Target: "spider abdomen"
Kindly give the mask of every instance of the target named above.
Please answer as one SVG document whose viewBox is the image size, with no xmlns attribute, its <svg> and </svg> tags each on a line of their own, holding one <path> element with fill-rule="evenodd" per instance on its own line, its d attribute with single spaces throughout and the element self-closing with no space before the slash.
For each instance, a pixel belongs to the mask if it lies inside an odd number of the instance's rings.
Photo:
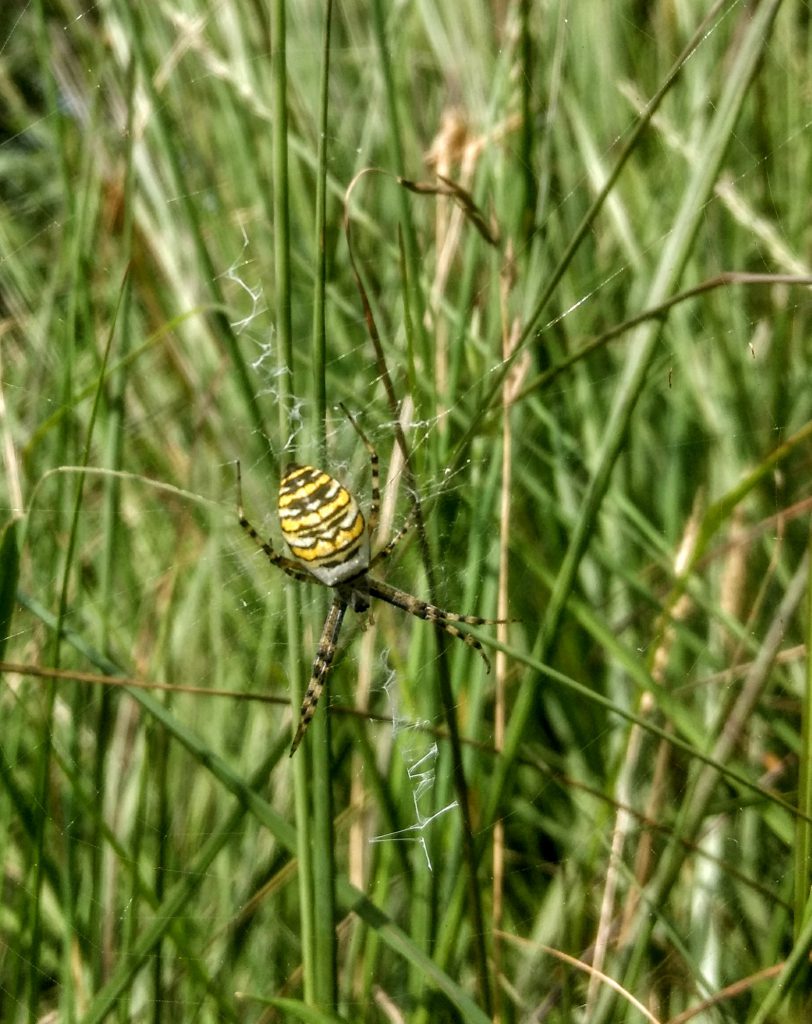
<svg viewBox="0 0 812 1024">
<path fill-rule="evenodd" d="M 289 464 L 286 469 L 279 488 L 278 511 L 281 531 L 292 554 L 320 581 L 331 586 L 364 572 L 369 567 L 370 555 L 369 533 L 364 517 L 351 493 L 338 481 L 322 470 L 307 465 Z"/>
</svg>

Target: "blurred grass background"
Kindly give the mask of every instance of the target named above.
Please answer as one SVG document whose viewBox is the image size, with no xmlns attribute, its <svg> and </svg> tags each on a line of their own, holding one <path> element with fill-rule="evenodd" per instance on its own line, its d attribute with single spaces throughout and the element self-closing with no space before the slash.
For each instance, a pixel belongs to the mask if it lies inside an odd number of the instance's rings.
<svg viewBox="0 0 812 1024">
<path fill-rule="evenodd" d="M 0 12 L 0 240 L 2 491 L 0 814 L 0 1021 L 671 1021 L 797 1023 L 809 1016 L 812 876 L 808 565 L 810 485 L 810 13 L 808 3 L 439 3 L 335 5 L 325 46 L 326 7 L 312 2 L 36 3 Z M 290 762 L 291 710 L 306 682 L 330 595 L 281 575 L 252 548 L 236 524 L 235 459 L 242 461 L 247 516 L 281 547 L 274 511 L 280 470 L 295 457 L 326 466 L 369 505 L 368 458 L 337 403 L 354 412 L 382 455 L 384 539 L 420 500 L 426 525 L 385 568 L 388 581 L 451 610 L 521 621 L 475 630 L 494 662 L 490 676 L 475 654 L 418 621 L 377 604 L 368 628 L 349 614 L 327 692 L 301 749 Z M 395 176 L 436 185 L 440 174 L 464 187 L 494 235 L 490 243 L 449 197 L 406 192 Z M 375 354 L 342 231 L 345 190 L 359 170 L 374 167 L 351 191 L 352 247 L 382 341 Z"/>
</svg>

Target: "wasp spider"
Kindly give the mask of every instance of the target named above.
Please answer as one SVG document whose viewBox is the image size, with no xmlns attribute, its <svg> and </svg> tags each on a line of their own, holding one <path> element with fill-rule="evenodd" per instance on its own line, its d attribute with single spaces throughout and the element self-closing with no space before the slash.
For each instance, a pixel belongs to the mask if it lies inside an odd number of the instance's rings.
<svg viewBox="0 0 812 1024">
<path fill-rule="evenodd" d="M 288 464 L 279 487 L 278 510 L 281 532 L 295 560 L 291 560 L 276 552 L 270 542 L 263 540 L 245 516 L 242 503 L 241 477 L 239 461 L 237 467 L 238 518 L 240 525 L 265 554 L 271 563 L 296 580 L 316 582 L 333 590 L 333 601 L 324 625 L 301 710 L 299 723 L 290 751 L 290 757 L 295 753 L 314 714 L 333 660 L 340 628 L 347 608 L 362 613 L 368 611 L 372 597 L 380 599 L 419 618 L 433 623 L 479 652 L 489 672 L 490 664 L 478 640 L 453 624 L 488 625 L 502 621 L 453 613 L 436 607 L 369 575 L 369 571 L 389 556 L 410 527 L 409 521 L 387 544 L 372 556 L 371 547 L 378 525 L 380 502 L 378 454 L 354 418 L 344 410 L 367 449 L 371 463 L 372 493 L 368 522 L 353 495 L 337 480 L 324 471 L 308 465 Z"/>
</svg>

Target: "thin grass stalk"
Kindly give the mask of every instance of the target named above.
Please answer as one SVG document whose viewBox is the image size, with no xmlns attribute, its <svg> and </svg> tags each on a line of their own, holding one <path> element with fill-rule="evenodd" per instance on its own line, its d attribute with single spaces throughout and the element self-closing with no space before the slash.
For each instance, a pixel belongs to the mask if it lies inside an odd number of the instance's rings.
<svg viewBox="0 0 812 1024">
<path fill-rule="evenodd" d="M 469 904 L 473 920 L 472 927 L 480 989 L 486 1008 L 490 1006 L 490 984 L 481 894 L 476 875 L 476 856 L 472 837 L 471 816 L 461 745 L 454 707 L 454 699 L 447 656 L 448 635 L 438 628 L 436 632 L 438 653 L 437 664 L 440 693 L 449 734 L 455 788 L 459 805 L 467 872 Z M 360 173 L 348 187 L 345 203 L 344 224 L 351 267 L 361 300 L 368 332 L 375 354 L 378 373 L 383 384 L 395 428 L 396 440 L 403 457 L 408 489 L 413 501 L 413 514 L 431 603 L 438 604 L 435 573 L 412 456 L 399 420 L 396 393 L 368 296 L 355 259 L 352 244 L 349 197 Z M 404 288 L 408 289 L 411 279 L 408 269 L 405 263 Z"/>
<path fill-rule="evenodd" d="M 386 28 L 386 18 L 396 12 L 380 0 L 372 0 L 372 26 L 379 54 L 381 71 L 383 75 L 388 117 L 387 134 L 390 156 L 390 168 L 395 174 L 407 176 L 406 169 L 402 129 L 395 75 Z M 423 356 L 425 366 L 434 365 L 425 323 L 426 302 L 420 284 L 420 274 L 422 262 L 418 246 L 410 201 L 404 190 L 398 189 L 400 227 L 403 233 L 403 247 L 413 288 L 411 299 L 416 339 Z"/>
<path fill-rule="evenodd" d="M 796 822 L 795 858 L 794 869 L 794 937 L 798 938 L 803 926 L 803 917 L 812 887 L 812 790 L 812 524 L 810 524 L 810 537 L 808 547 L 810 554 L 810 576 L 807 587 L 806 630 L 806 662 L 804 680 L 805 687 L 801 703 L 801 717 L 799 761 L 798 806 L 800 814 Z"/>
<path fill-rule="evenodd" d="M 483 555 L 483 542 L 492 527 L 492 508 L 500 507 L 499 522 L 500 544 L 497 602 L 501 602 L 497 617 L 507 619 L 509 615 L 504 608 L 506 600 L 506 555 L 507 532 L 510 527 L 510 515 L 504 511 L 509 500 L 509 486 L 503 475 L 506 471 L 502 460 L 494 458 L 488 472 L 478 479 L 471 477 L 472 493 L 477 495 L 476 507 L 473 513 L 468 544 L 466 548 L 470 569 L 466 574 L 468 582 L 461 607 L 474 607 L 475 594 L 481 598 L 476 582 L 478 578 L 477 568 Z M 495 688 L 498 717 L 500 681 L 500 657 L 504 671 L 505 655 L 497 644 L 493 685 L 490 677 L 475 684 L 467 695 L 466 717 L 468 735 L 477 735 L 483 721 L 480 715 Z M 435 963 L 447 965 L 458 950 L 458 931 L 445 927 L 448 920 L 454 921 L 456 912 L 462 913 L 462 903 L 456 905 L 453 901 L 444 905 L 444 913 L 438 920 L 438 937 L 434 946 Z M 447 893 L 454 880 L 470 869 L 462 833 L 457 833 L 453 838 L 443 864 L 443 891 Z M 466 772 L 472 792 L 480 793 L 487 784 L 488 773 L 471 749 L 467 749 L 465 761 Z M 505 349 L 516 343 L 516 334 L 508 338 L 509 326 L 507 304 L 508 276 L 502 279 L 501 310 L 503 321 L 502 336 Z M 504 396 L 511 395 L 526 370 L 525 360 L 516 365 L 504 384 Z M 444 807 L 451 798 L 448 779 L 437 781 L 440 794 L 437 804 Z M 494 1016 L 498 997 L 498 970 L 495 946 L 493 950 Z M 455 677 L 464 663 L 459 660 L 466 652 L 455 651 L 454 673 Z M 507 638 L 507 623 L 502 623 L 496 637 L 504 643 Z M 490 901 L 492 918 L 497 901 L 496 878 L 494 874 L 494 893 Z M 493 847 L 498 847 L 498 837 L 495 833 Z M 511 466 L 507 471 L 509 481 L 513 473 Z M 505 427 L 503 430 L 503 457 Z"/>
<path fill-rule="evenodd" d="M 384 827 L 379 829 L 379 834 L 394 833 L 397 826 L 395 801 L 385 789 L 376 764 L 375 752 L 365 727 L 359 719 L 351 719 L 358 769 L 354 774 L 350 805 L 358 819 L 352 823 L 349 841 L 349 881 L 367 892 L 375 905 L 384 905 L 391 880 L 396 857 L 398 874 L 405 875 L 409 868 L 401 846 L 390 842 L 374 843 L 371 838 L 368 804 L 382 808 Z M 343 959 L 347 968 L 343 973 L 341 998 L 345 1005 L 371 1006 L 373 999 L 373 990 L 380 973 L 381 943 L 375 931 L 358 920 L 351 931 Z M 373 799 L 367 798 L 367 786 L 372 789 Z M 366 786 L 360 779 L 371 780 Z"/>
<path fill-rule="evenodd" d="M 335 892 L 335 837 L 333 825 L 334 811 L 332 795 L 331 716 L 322 712 L 311 725 L 312 732 L 310 750 L 313 759 L 312 788 L 312 853 L 313 875 L 315 976 L 317 1004 L 322 1011 L 336 1010 L 338 991 Z M 326 261 L 325 242 L 327 154 L 332 0 L 326 0 L 324 19 L 320 97 L 315 239 L 316 264 L 312 344 L 313 359 L 312 396 L 312 437 L 318 448 L 320 466 L 327 466 L 326 437 L 326 332 L 325 315 Z M 323 622 L 327 612 L 326 594 L 320 594 L 315 609 Z"/>
<path fill-rule="evenodd" d="M 449 637 L 440 628 L 436 629 L 437 655 L 436 665 L 440 699 L 448 731 L 453 783 L 459 810 L 460 834 L 465 868 L 463 875 L 468 883 L 468 905 L 471 916 L 471 933 L 481 1001 L 486 1012 L 490 1015 L 492 998 L 484 914 L 481 889 L 478 883 L 469 791 L 456 711 L 457 699 L 452 685 L 449 652 Z M 435 605 L 439 602 L 435 570 L 435 561 L 431 552 L 438 550 L 437 532 L 430 544 L 420 502 L 416 502 L 417 530 L 430 600 Z M 409 490 L 412 495 L 418 495 L 417 483 L 412 460 L 406 448 L 405 437 L 397 420 L 396 435 L 403 454 Z M 430 880 L 432 892 L 429 910 L 442 906 L 438 889 L 439 875 L 433 874 Z M 409 273 L 408 261 L 404 263 L 406 287 L 412 286 L 417 291 L 417 283 Z M 389 390 L 393 394 L 394 390 L 382 351 L 381 358 Z M 437 922 L 436 916 L 432 913 L 431 934 L 434 935 Z M 441 776 L 438 771 L 435 782 L 441 787 Z"/>
<path fill-rule="evenodd" d="M 523 222 L 520 226 L 520 246 L 523 251 L 530 246 L 534 233 L 539 191 L 537 169 L 540 165 L 536 158 L 535 101 L 533 81 L 535 58 L 531 33 L 531 11 L 533 6 L 529 0 L 519 0 L 518 10 L 519 28 L 518 59 L 522 72 L 519 78 L 521 119 L 520 136 L 520 165 L 523 170 L 523 200 L 519 207 L 523 210 Z M 560 12 L 564 11 L 566 5 L 561 5 Z"/>
<path fill-rule="evenodd" d="M 287 80 L 286 27 L 286 0 L 272 0 L 270 12 L 272 78 L 274 115 L 272 129 L 273 163 L 274 261 L 278 358 L 280 372 L 278 379 L 278 428 L 280 437 L 291 437 L 290 411 L 296 391 L 291 311 L 290 215 L 289 208 Z M 310 812 L 310 778 L 309 751 L 304 749 L 293 763 L 294 797 L 297 828 L 296 835 L 299 866 L 297 878 L 299 890 L 304 999 L 307 1004 L 316 1005 L 320 1002 L 322 989 L 315 924 L 317 910 L 314 888 L 312 853 L 314 842 Z M 305 682 L 301 659 L 303 627 L 300 592 L 298 587 L 286 587 L 287 670 L 293 719 L 295 724 L 303 697 Z"/>
<path fill-rule="evenodd" d="M 453 783 L 459 810 L 459 836 L 461 840 L 465 870 L 461 873 L 467 882 L 468 908 L 471 915 L 471 939 L 474 949 L 480 998 L 487 1013 L 491 1013 L 491 985 L 482 891 L 477 878 L 476 857 L 468 782 L 466 777 L 463 751 L 456 710 L 457 699 L 451 681 L 448 635 L 437 630 L 437 676 L 445 721 L 448 731 Z M 441 906 L 437 875 L 432 875 L 432 909 Z M 436 588 L 432 589 L 433 575 L 426 574 L 431 601 L 436 603 Z M 435 782 L 439 785 L 442 780 L 438 771 Z M 432 935 L 436 926 L 436 917 L 432 922 Z M 433 567 L 433 561 L 429 560 L 428 565 Z"/>
<path fill-rule="evenodd" d="M 0 863 L 10 863 L 14 850 L 11 824 L 21 826 L 30 849 L 38 826 L 33 822 L 31 802 L 28 793 L 23 791 L 16 781 L 14 768 L 20 743 L 20 728 L 8 728 L 4 729 L 4 741 L 0 746 L 0 789 L 4 793 L 3 805 L 0 809 Z M 20 559 L 18 518 L 13 518 L 4 527 L 0 541 L 0 658 L 4 655 L 16 604 Z M 17 999 L 17 993 L 23 993 L 29 981 L 30 967 L 24 970 L 20 961 L 7 971 L 5 987 L 10 999 Z M 50 856 L 43 865 L 43 874 L 48 884 L 58 892 L 58 879 Z"/>
<path fill-rule="evenodd" d="M 499 509 L 499 586 L 496 618 L 502 620 L 497 627 L 497 639 L 503 643 L 508 640 L 509 597 L 509 555 L 511 535 L 511 496 L 513 492 L 513 469 L 514 443 L 511 419 L 512 397 L 520 383 L 524 368 L 520 362 L 514 368 L 514 373 L 505 378 L 502 397 L 501 475 Z M 504 919 L 505 847 L 505 829 L 503 820 L 499 817 L 493 825 L 492 861 L 493 890 L 491 904 L 492 952 L 494 967 L 494 1023 L 499 1024 L 502 1019 L 502 997 L 500 979 L 503 967 L 501 931 Z M 494 661 L 494 746 L 497 754 L 501 753 L 504 740 L 506 716 L 505 681 L 508 668 L 508 661 L 503 651 L 497 651 Z M 517 339 L 511 337 L 508 309 L 508 290 L 507 277 L 503 275 L 501 292 L 502 336 L 502 357 L 508 358 Z"/>
<path fill-rule="evenodd" d="M 89 933 L 97 937 L 102 934 L 102 909 L 104 905 L 101 892 L 104 851 L 101 836 L 106 788 L 105 769 L 112 727 L 112 711 L 116 698 L 108 688 L 103 688 L 98 703 L 95 732 L 96 736 L 93 770 L 94 788 L 99 797 L 98 803 L 99 813 L 94 819 L 90 836 L 92 893 L 90 903 Z M 105 479 L 102 530 L 104 549 L 102 554 L 100 587 L 102 616 L 99 640 L 100 648 L 107 653 L 110 623 L 109 614 L 113 604 L 119 554 L 120 512 L 120 478 L 113 476 Z M 126 358 L 130 350 L 130 326 L 131 288 L 129 277 L 125 283 L 122 304 L 121 358 L 116 369 L 109 374 L 109 406 L 106 427 L 105 464 L 115 470 L 121 467 L 123 445 L 125 397 L 128 374 Z M 133 170 L 135 63 L 131 58 L 127 71 L 127 118 L 123 198 L 124 220 L 122 231 L 123 251 L 129 258 L 132 252 L 133 220 L 135 197 Z M 103 942 L 93 942 L 92 975 L 96 987 L 101 984 Z"/>
<path fill-rule="evenodd" d="M 52 747 L 53 716 L 56 697 L 56 683 L 52 681 L 46 688 L 44 715 L 44 739 L 39 749 L 35 772 L 36 814 L 33 841 L 31 879 L 29 885 L 31 896 L 28 916 L 30 943 L 27 953 L 28 967 L 26 974 L 24 993 L 29 1022 L 35 1021 L 38 1015 L 39 975 L 39 964 L 42 936 L 41 903 L 45 869 L 45 832 L 47 823 L 49 802 L 49 777 Z M 58 110 L 57 90 L 53 75 L 53 64 L 43 0 L 37 0 L 37 23 L 36 42 L 44 86 L 50 102 L 50 109 Z M 74 345 L 74 336 L 70 316 L 63 330 L 64 347 L 62 364 L 62 398 L 66 401 L 71 391 Z M 71 196 L 71 179 L 61 118 L 56 118 L 57 148 L 63 180 L 63 196 Z M 67 426 L 63 426 L 57 436 L 64 455 L 69 444 Z M 57 507 L 63 508 L 61 488 L 58 488 Z M 53 558 L 59 555 L 54 542 Z M 69 209 L 62 211 L 69 220 Z M 74 308 L 72 303 L 69 312 Z"/>
<path fill-rule="evenodd" d="M 396 412 L 396 439 L 417 518 L 417 530 L 422 552 L 425 556 L 427 541 L 424 531 L 425 527 L 420 494 L 414 488 L 415 478 L 414 467 L 409 465 L 403 422 L 408 418 L 404 415 L 410 407 L 418 416 L 417 405 L 422 390 L 417 384 L 415 353 L 420 344 L 420 336 L 415 329 L 413 300 L 410 296 L 411 276 L 402 227 L 398 224 L 398 247 L 402 286 L 401 290 L 407 357 L 411 380 L 416 386 L 409 392 L 409 400 Z M 431 952 L 437 919 L 437 876 L 421 865 L 412 875 L 410 888 L 409 933 L 418 946 L 427 953 Z M 408 975 L 407 988 L 410 1001 L 421 1008 L 416 1015 L 416 1024 L 421 1024 L 426 1015 L 423 976 L 417 965 L 412 964 Z M 393 385 L 373 319 L 373 326 L 370 332 L 379 366 L 383 365 L 385 369 L 384 381 L 391 411 L 396 405 Z M 436 688 L 430 688 L 421 701 L 421 712 L 433 720 L 440 711 Z M 402 797 L 407 784 L 403 781 L 398 795 Z"/>
<path fill-rule="evenodd" d="M 4 657 L 6 645 L 10 634 L 10 629 L 15 609 L 20 555 L 17 535 L 18 531 L 18 518 L 13 518 L 4 526 L 0 540 L 0 660 Z"/>
<path fill-rule="evenodd" d="M 70 306 L 67 324 L 77 356 L 85 347 L 95 348 L 94 328 L 95 318 L 89 280 L 84 269 L 93 250 L 100 183 L 92 152 L 90 147 L 84 152 L 76 190 L 75 230 L 70 256 Z M 66 816 L 62 880 L 65 939 L 62 948 L 64 985 L 60 993 L 60 1007 L 67 1024 L 73 1024 L 77 1011 L 74 973 L 71 969 L 74 945 L 79 939 L 76 915 L 79 893 L 77 848 L 81 848 L 73 787 L 68 784 L 64 797 L 64 812 Z M 78 539 L 84 477 L 79 477 L 59 602 L 59 616 L 62 622 L 68 613 L 69 587 L 73 578 L 73 560 Z M 77 682 L 68 687 L 67 700 L 70 710 L 67 744 L 73 763 L 80 764 L 82 759 L 80 733 L 85 710 L 84 687 Z M 106 342 L 83 453 L 83 465 L 89 464 L 92 435 L 104 391 L 103 381 L 113 338 L 112 327 Z M 88 117 L 89 126 L 97 124 L 100 92 L 96 90 Z M 113 320 L 115 324 L 127 290 L 125 274 Z M 60 643 L 55 639 L 53 666 L 60 667 Z"/>
<path fill-rule="evenodd" d="M 320 89 L 319 123 L 316 180 L 315 231 L 316 271 L 314 286 L 314 304 L 312 345 L 313 355 L 314 397 L 312 422 L 313 428 L 313 437 L 318 439 L 320 467 L 327 465 L 326 436 L 327 395 L 326 372 L 326 280 L 327 276 L 326 229 L 327 142 L 329 129 L 329 95 L 331 40 L 333 0 L 325 0 Z"/>
<path fill-rule="evenodd" d="M 34 847 L 31 927 L 31 946 L 29 951 L 28 1006 L 29 1018 L 34 1019 L 38 1011 L 39 997 L 39 961 L 42 933 L 42 904 L 44 875 L 45 839 L 51 804 L 51 773 L 56 683 L 53 679 L 47 687 L 43 741 L 39 749 L 36 779 L 38 817 Z M 75 232 L 68 256 L 68 275 L 73 285 L 69 290 L 69 302 L 65 325 L 65 349 L 68 355 L 63 364 L 63 382 L 66 395 L 72 392 L 73 360 L 81 317 L 80 306 L 87 315 L 89 303 L 85 290 L 86 281 L 82 271 L 87 252 L 92 248 L 87 241 L 92 222 L 90 197 L 94 194 L 95 173 L 89 149 L 84 156 L 76 209 L 72 213 L 75 223 Z M 65 940 L 62 946 L 64 985 L 60 993 L 60 1006 L 68 1021 L 72 1021 L 75 1015 L 73 977 L 71 966 L 72 945 L 76 938 L 75 912 L 76 902 L 76 868 L 73 826 L 72 795 L 69 788 L 66 803 L 68 825 L 65 830 L 65 855 L 62 861 L 61 890 L 63 901 Z M 80 477 L 76 488 L 65 556 L 62 566 L 58 607 L 58 622 L 64 622 L 68 609 L 68 593 L 78 535 L 84 478 Z M 121 292 L 105 347 L 93 405 L 85 435 L 83 466 L 88 464 L 92 437 L 102 392 L 102 383 L 122 296 Z M 69 743 L 78 760 L 78 721 L 81 690 L 74 687 L 71 701 L 72 725 Z M 58 669 L 60 662 L 60 629 L 53 637 L 52 662 Z"/>
</svg>

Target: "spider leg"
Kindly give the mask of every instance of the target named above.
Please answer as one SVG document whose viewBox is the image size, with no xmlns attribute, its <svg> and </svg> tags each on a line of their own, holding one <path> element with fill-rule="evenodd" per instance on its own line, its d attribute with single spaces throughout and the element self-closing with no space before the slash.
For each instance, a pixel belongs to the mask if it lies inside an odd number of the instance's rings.
<svg viewBox="0 0 812 1024">
<path fill-rule="evenodd" d="M 373 540 L 379 526 L 380 510 L 379 458 L 376 450 L 363 431 L 355 418 L 348 410 L 343 403 L 339 403 L 342 410 L 350 421 L 363 443 L 370 457 L 372 484 L 371 503 L 368 518 L 369 537 Z M 382 549 L 376 553 L 370 563 L 370 568 L 389 557 L 403 538 L 414 527 L 415 517 L 411 514 L 404 524 Z"/>
<path fill-rule="evenodd" d="M 410 516 L 384 547 L 379 550 L 373 557 L 370 562 L 370 569 L 388 558 L 406 535 L 411 531 L 414 526 L 414 518 Z"/>
<path fill-rule="evenodd" d="M 239 524 L 248 535 L 263 552 L 272 564 L 281 569 L 290 576 L 300 581 L 307 581 L 313 577 L 303 569 L 295 562 L 277 553 L 269 542 L 262 539 L 253 526 L 245 516 L 242 501 L 241 472 L 240 463 L 238 459 L 236 463 L 237 481 L 237 513 Z"/>
<path fill-rule="evenodd" d="M 371 502 L 367 519 L 369 535 L 373 538 L 378 528 L 380 513 L 379 458 L 376 450 L 363 431 L 355 418 L 342 403 L 339 403 L 342 410 L 350 421 L 365 447 L 370 457 L 371 475 Z"/>
<path fill-rule="evenodd" d="M 479 641 L 471 635 L 459 629 L 454 623 L 460 622 L 471 625 L 487 625 L 498 624 L 509 620 L 488 619 L 476 616 L 462 615 L 444 610 L 376 579 L 367 578 L 369 594 L 405 611 L 414 616 L 436 624 L 450 635 L 461 640 L 476 651 L 485 663 L 486 669 L 490 673 L 490 662 Z"/>
<path fill-rule="evenodd" d="M 300 711 L 300 721 L 288 756 L 292 757 L 299 745 L 315 712 L 334 657 L 339 632 L 347 606 L 346 602 L 335 596 L 325 623 L 314 660 L 310 678 Z"/>
</svg>

